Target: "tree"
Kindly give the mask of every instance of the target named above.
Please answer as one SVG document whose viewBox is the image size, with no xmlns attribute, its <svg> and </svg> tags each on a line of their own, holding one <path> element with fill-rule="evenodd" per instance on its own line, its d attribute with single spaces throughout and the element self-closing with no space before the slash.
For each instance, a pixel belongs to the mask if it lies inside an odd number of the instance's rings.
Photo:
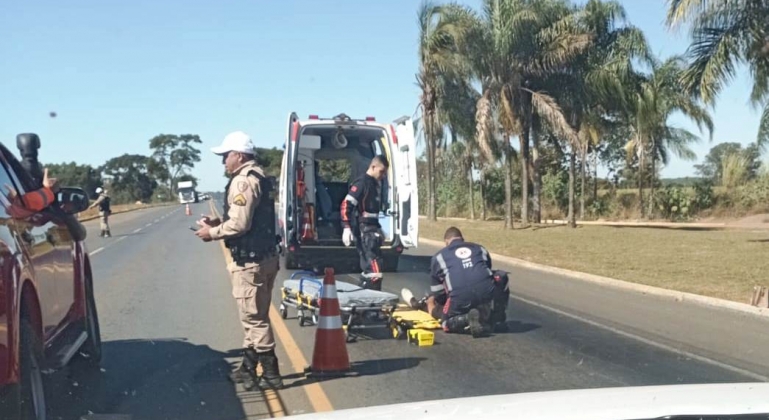
<svg viewBox="0 0 769 420">
<path fill-rule="evenodd" d="M 133 154 L 124 154 L 124 155 L 110 159 L 100 168 L 105 176 L 110 179 L 113 192 L 113 196 L 116 202 L 150 201 L 153 196 L 153 192 L 158 185 L 157 181 L 150 176 L 149 170 L 149 166 L 152 159 L 146 156 Z"/>
<path fill-rule="evenodd" d="M 198 135 L 187 134 L 179 135 L 161 134 L 150 139 L 150 149 L 153 151 L 152 156 L 158 164 L 152 164 L 153 170 L 159 166 L 165 168 L 165 171 L 154 170 L 154 175 L 159 177 L 160 182 L 168 182 L 169 190 L 175 191 L 175 183 L 178 177 L 194 167 L 195 163 L 200 162 L 200 150 L 194 145 L 203 143 Z"/>
<path fill-rule="evenodd" d="M 420 7 L 418 13 L 419 40 L 418 44 L 419 70 L 416 77 L 418 85 L 421 91 L 419 107 L 421 111 L 421 125 L 425 139 L 427 152 L 428 220 L 436 221 L 435 169 L 436 150 L 442 137 L 441 120 L 438 114 L 438 103 L 441 74 L 449 73 L 454 65 L 454 61 L 451 52 L 451 33 L 455 28 L 454 23 L 441 15 L 441 7 L 428 0 L 423 2 Z"/>
<path fill-rule="evenodd" d="M 735 155 L 742 156 L 745 160 L 746 168 L 746 181 L 755 178 L 761 165 L 760 156 L 760 150 L 757 144 L 753 143 L 749 145 L 744 149 L 740 143 L 730 142 L 725 142 L 712 147 L 709 152 L 705 157 L 703 163 L 694 166 L 698 174 L 715 182 L 721 182 L 723 178 L 723 161 L 726 156 Z"/>
<path fill-rule="evenodd" d="M 257 147 L 255 150 L 255 159 L 258 165 L 264 169 L 266 174 L 270 176 L 279 176 L 281 168 L 284 150 L 273 147 L 270 149 Z"/>
<path fill-rule="evenodd" d="M 570 39 L 563 43 L 546 41 L 545 31 L 571 11 L 566 2 L 553 0 L 524 1 L 520 0 L 485 0 L 480 16 L 469 8 L 456 5 L 446 8 L 446 13 L 463 29 L 452 32 L 454 43 L 471 75 L 483 88 L 477 104 L 476 123 L 479 146 L 489 162 L 493 158 L 493 149 L 499 149 L 504 157 L 506 201 L 505 228 L 513 228 L 512 189 L 512 170 L 515 153 L 510 143 L 512 137 L 518 136 L 520 145 L 518 156 L 521 162 L 521 219 L 528 224 L 529 180 L 530 167 L 529 150 L 533 115 L 537 114 L 558 134 L 568 138 L 576 138 L 554 98 L 542 89 L 540 82 L 551 66 L 566 56 L 565 49 L 570 48 Z M 500 140 L 498 145 L 492 146 L 490 141 Z M 494 135 L 498 127 L 503 136 Z M 537 155 L 535 146 L 534 166 L 536 166 Z"/>
<path fill-rule="evenodd" d="M 95 189 L 102 184 L 100 170 L 89 165 L 81 165 L 74 162 L 69 163 L 51 164 L 45 165 L 52 177 L 58 178 L 60 185 L 81 188 L 89 194 L 94 194 Z"/>
<path fill-rule="evenodd" d="M 681 57 L 675 56 L 665 61 L 652 63 L 652 72 L 641 85 L 634 98 L 630 123 L 633 128 L 632 136 L 626 147 L 629 154 L 634 154 L 638 160 L 639 171 L 643 171 L 648 159 L 651 166 L 652 177 L 657 175 L 656 161 L 667 163 L 669 150 L 683 159 L 692 160 L 697 158 L 687 145 L 700 140 L 697 136 L 686 130 L 668 125 L 668 120 L 673 113 L 679 112 L 696 123 L 701 130 L 706 127 L 712 139 L 713 123 L 708 113 L 689 92 L 680 89 L 679 81 L 684 70 L 684 62 Z M 639 201 L 641 216 L 645 215 L 643 189 L 643 172 L 639 176 Z M 654 182 L 652 181 L 649 204 L 649 214 L 653 211 Z"/>
<path fill-rule="evenodd" d="M 719 1 L 689 0 L 668 0 L 667 22 L 670 27 L 676 27 L 684 23 L 690 23 L 692 42 L 686 54 L 692 62 L 681 78 L 683 85 L 707 103 L 713 104 L 724 85 L 734 77 L 736 64 L 741 63 L 746 64 L 754 80 L 750 101 L 755 106 L 763 106 L 763 111 L 756 142 L 762 150 L 769 144 L 769 3 L 763 0 Z"/>
</svg>

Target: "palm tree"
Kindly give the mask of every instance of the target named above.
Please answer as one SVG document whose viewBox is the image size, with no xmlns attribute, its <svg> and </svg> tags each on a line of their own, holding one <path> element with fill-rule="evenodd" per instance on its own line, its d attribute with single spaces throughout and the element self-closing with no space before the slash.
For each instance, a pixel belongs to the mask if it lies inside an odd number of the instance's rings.
<svg viewBox="0 0 769 420">
<path fill-rule="evenodd" d="M 696 157 L 687 145 L 700 140 L 697 136 L 684 129 L 668 126 L 668 120 L 673 113 L 680 112 L 697 124 L 700 130 L 707 128 L 712 140 L 713 123 L 709 113 L 698 102 L 696 98 L 687 92 L 680 89 L 679 81 L 685 69 L 685 62 L 682 57 L 675 56 L 663 62 L 653 62 L 651 75 L 641 85 L 633 100 L 630 122 L 632 129 L 632 136 L 626 146 L 629 154 L 635 154 L 638 160 L 639 197 L 641 216 L 644 217 L 643 171 L 648 159 L 650 159 L 652 177 L 649 207 L 650 215 L 653 209 L 654 179 L 656 175 L 656 162 L 659 160 L 666 164 L 669 151 L 684 159 L 692 160 Z"/>
<path fill-rule="evenodd" d="M 581 183 L 580 218 L 584 216 L 586 166 L 588 150 L 597 146 L 606 127 L 611 124 L 610 120 L 623 113 L 626 108 L 627 91 L 632 87 L 635 77 L 634 60 L 648 63 L 651 59 L 647 43 L 641 30 L 626 23 L 625 9 L 616 1 L 589 0 L 582 9 L 576 10 L 549 30 L 546 37 L 554 42 L 570 36 L 575 42 L 577 52 L 568 63 L 553 73 L 549 80 L 566 110 L 571 124 L 578 134 L 578 138 L 570 141 L 569 172 L 569 220 L 571 226 L 576 227 L 575 194 L 574 182 L 576 178 L 576 158 L 580 158 L 580 179 Z"/>
<path fill-rule="evenodd" d="M 668 0 L 669 5 L 667 18 L 668 26 L 675 27 L 683 23 L 690 23 L 692 43 L 687 53 L 692 62 L 681 78 L 684 84 L 707 103 L 713 104 L 724 84 L 734 77 L 736 64 L 741 62 L 747 65 L 754 80 L 753 88 L 750 99 L 754 106 L 764 106 L 758 134 L 757 143 L 764 149 L 769 142 L 769 2 L 762 0 L 713 1 L 695 0 Z"/>
<path fill-rule="evenodd" d="M 442 138 L 441 123 L 438 104 L 440 93 L 441 78 L 443 74 L 448 74 L 456 64 L 451 49 L 452 22 L 441 18 L 441 7 L 428 0 L 423 2 L 418 10 L 419 40 L 419 71 L 416 77 L 418 85 L 421 91 L 419 106 L 421 110 L 421 125 L 425 139 L 427 152 L 428 180 L 428 220 L 436 221 L 435 165 L 436 151 Z"/>
<path fill-rule="evenodd" d="M 499 149 L 504 158 L 506 207 L 505 228 L 513 228 L 512 187 L 512 174 L 515 152 L 510 143 L 511 137 L 518 136 L 520 145 L 519 153 L 522 175 L 522 194 L 521 217 L 524 223 L 528 223 L 528 184 L 530 169 L 529 151 L 532 117 L 536 113 L 556 132 L 564 137 L 577 138 L 554 98 L 539 88 L 539 80 L 553 64 L 562 61 L 566 55 L 565 48 L 571 48 L 570 44 L 553 43 L 545 45 L 540 35 L 546 29 L 569 12 L 568 2 L 557 0 L 485 0 L 480 14 L 467 7 L 454 4 L 445 7 L 444 11 L 455 22 L 461 22 L 463 29 L 455 32 L 455 44 L 473 80 L 480 83 L 482 90 L 476 109 L 476 135 L 479 147 L 488 162 L 494 158 L 492 150 Z M 497 127 L 501 129 L 502 136 L 494 136 Z M 499 144 L 491 144 L 499 138 Z"/>
</svg>

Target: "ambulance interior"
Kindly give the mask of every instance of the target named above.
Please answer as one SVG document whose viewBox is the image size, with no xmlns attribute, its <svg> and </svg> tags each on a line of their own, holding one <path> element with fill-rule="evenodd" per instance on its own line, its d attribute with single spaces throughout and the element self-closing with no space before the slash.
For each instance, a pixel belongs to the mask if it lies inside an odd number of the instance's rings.
<svg viewBox="0 0 769 420">
<path fill-rule="evenodd" d="M 299 140 L 296 167 L 301 169 L 305 184 L 303 202 L 297 204 L 303 215 L 299 233 L 302 243 L 322 245 L 341 245 L 342 231 L 340 207 L 348 192 L 350 184 L 358 177 L 365 173 L 373 157 L 378 154 L 388 155 L 384 145 L 386 141 L 386 132 L 378 127 L 352 125 L 346 126 L 328 124 L 305 126 Z M 387 178 L 382 181 L 380 219 L 386 240 L 392 240 L 390 232 L 392 223 L 386 215 L 393 197 Z"/>
</svg>

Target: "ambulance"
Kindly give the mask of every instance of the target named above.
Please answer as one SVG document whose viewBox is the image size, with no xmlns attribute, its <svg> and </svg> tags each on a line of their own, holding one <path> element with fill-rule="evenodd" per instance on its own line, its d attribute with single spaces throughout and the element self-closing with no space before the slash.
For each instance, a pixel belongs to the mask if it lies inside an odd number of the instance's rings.
<svg viewBox="0 0 769 420">
<path fill-rule="evenodd" d="M 390 163 L 388 173 L 381 183 L 382 207 L 379 212 L 379 220 L 384 236 L 382 250 L 384 271 L 397 271 L 399 258 L 404 250 L 418 247 L 418 196 L 415 137 L 413 123 L 409 117 L 402 117 L 391 123 L 379 123 L 372 117 L 354 119 L 342 113 L 329 119 L 313 115 L 301 120 L 294 112 L 288 117 L 285 145 L 280 177 L 277 209 L 278 237 L 283 256 L 283 267 L 290 269 L 322 270 L 326 267 L 332 267 L 338 272 L 360 272 L 359 259 L 355 246 L 345 247 L 343 243 L 340 207 L 352 182 L 365 173 L 372 158 L 376 155 L 384 155 Z"/>
</svg>

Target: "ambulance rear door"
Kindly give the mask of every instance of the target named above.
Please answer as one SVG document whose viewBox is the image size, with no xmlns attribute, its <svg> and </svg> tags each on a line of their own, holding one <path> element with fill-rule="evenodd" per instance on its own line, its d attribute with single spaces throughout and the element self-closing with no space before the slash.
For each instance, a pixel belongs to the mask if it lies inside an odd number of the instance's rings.
<svg viewBox="0 0 769 420">
<path fill-rule="evenodd" d="M 409 248 L 416 248 L 418 244 L 418 199 L 416 153 L 416 144 L 413 123 L 410 117 L 401 117 L 391 125 L 391 139 L 393 154 L 393 165 L 395 169 L 395 179 L 397 199 L 397 232 L 404 247 Z"/>
</svg>

